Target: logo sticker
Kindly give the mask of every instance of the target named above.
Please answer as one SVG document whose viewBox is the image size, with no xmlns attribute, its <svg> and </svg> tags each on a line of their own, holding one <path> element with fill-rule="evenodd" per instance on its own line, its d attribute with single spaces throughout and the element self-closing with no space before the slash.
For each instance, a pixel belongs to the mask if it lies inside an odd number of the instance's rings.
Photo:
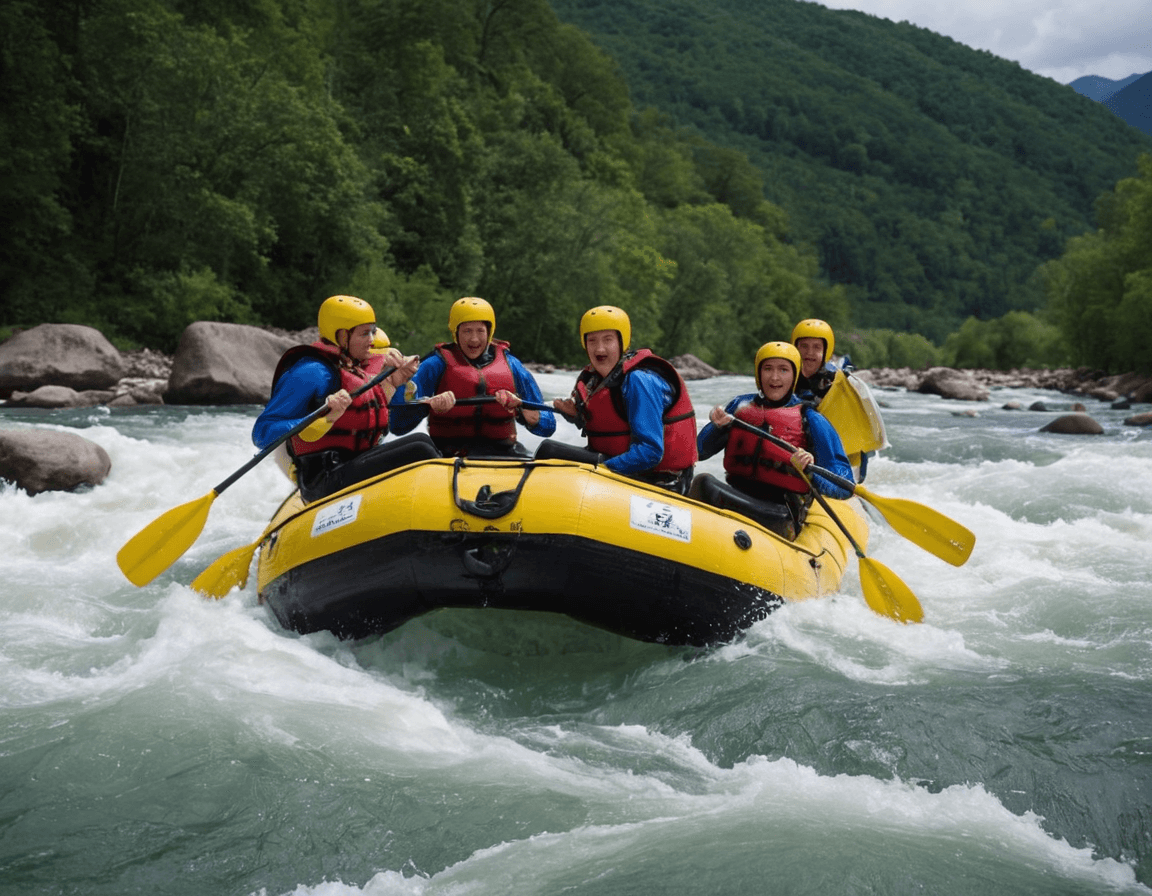
<svg viewBox="0 0 1152 896">
<path fill-rule="evenodd" d="M 641 496 L 633 495 L 631 499 L 631 511 L 630 524 L 632 528 L 687 543 L 691 542 L 691 511 L 687 508 L 673 506 Z"/>
<path fill-rule="evenodd" d="M 314 520 L 311 532 L 313 538 L 354 522 L 357 518 L 362 495 L 358 494 L 318 511 Z"/>
</svg>

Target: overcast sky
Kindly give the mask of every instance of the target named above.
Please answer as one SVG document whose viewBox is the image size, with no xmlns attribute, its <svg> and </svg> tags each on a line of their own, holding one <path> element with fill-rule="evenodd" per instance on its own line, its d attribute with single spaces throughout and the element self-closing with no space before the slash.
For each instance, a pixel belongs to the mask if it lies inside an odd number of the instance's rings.
<svg viewBox="0 0 1152 896">
<path fill-rule="evenodd" d="M 1019 63 L 1022 67 L 1065 84 L 1083 75 L 1097 75 L 1115 80 L 1152 71 L 1152 0 L 817 0 L 832 9 L 854 9 L 898 22 L 907 21 L 971 46 Z"/>
</svg>

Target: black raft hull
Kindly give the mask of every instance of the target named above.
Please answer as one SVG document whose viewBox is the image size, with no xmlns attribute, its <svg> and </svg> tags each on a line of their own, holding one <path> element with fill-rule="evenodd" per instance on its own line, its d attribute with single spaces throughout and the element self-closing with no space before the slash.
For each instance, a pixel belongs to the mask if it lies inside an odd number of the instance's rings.
<svg viewBox="0 0 1152 896">
<path fill-rule="evenodd" d="M 791 543 L 747 519 L 586 465 L 560 461 L 479 461 L 468 463 L 441 460 L 416 463 L 305 507 L 295 495 L 279 511 L 264 534 L 258 571 L 260 596 L 284 627 L 301 633 L 328 630 L 346 639 L 387 632 L 411 619 L 441 608 L 545 611 L 562 614 L 592 626 L 639 641 L 678 645 L 706 645 L 727 642 L 785 601 L 815 597 L 837 590 L 849 552 L 842 533 L 816 510 L 799 538 Z M 861 516 L 847 503 L 842 510 L 861 543 L 868 535 Z"/>
</svg>

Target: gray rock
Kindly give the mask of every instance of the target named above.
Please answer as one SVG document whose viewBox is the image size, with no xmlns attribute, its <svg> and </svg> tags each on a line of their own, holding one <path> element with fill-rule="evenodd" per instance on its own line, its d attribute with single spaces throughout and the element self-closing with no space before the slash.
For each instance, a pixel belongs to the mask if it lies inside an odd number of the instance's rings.
<svg viewBox="0 0 1152 896">
<path fill-rule="evenodd" d="M 17 333 L 0 345 L 0 398 L 6 398 L 16 391 L 31 391 L 43 386 L 60 386 L 81 390 L 111 388 L 124 375 L 125 365 L 119 351 L 97 330 L 85 326 L 69 324 L 44 324 Z"/>
<path fill-rule="evenodd" d="M 111 459 L 102 447 L 74 433 L 36 429 L 32 430 L 0 430 L 0 478 L 13 482 L 33 495 L 50 490 L 70 491 L 82 486 L 93 486 L 103 482 L 111 468 Z"/>
<path fill-rule="evenodd" d="M 672 365 L 686 381 L 706 379 L 720 375 L 720 371 L 704 362 L 692 354 L 683 354 L 670 359 Z"/>
<path fill-rule="evenodd" d="M 1047 412 L 1049 409 L 1046 403 L 1042 401 L 1035 401 L 1029 406 L 1028 410 L 1032 411 Z"/>
<path fill-rule="evenodd" d="M 1021 402 L 1016 400 L 1006 402 L 1003 406 L 1002 404 L 1002 409 L 1007 410 L 1022 410 L 1023 406 Z"/>
<path fill-rule="evenodd" d="M 917 391 L 923 394 L 935 394 L 947 399 L 970 401 L 986 401 L 989 397 L 989 390 L 980 384 L 970 372 L 940 367 L 927 370 L 919 383 Z"/>
<path fill-rule="evenodd" d="M 166 404 L 205 405 L 262 404 L 270 398 L 273 371 L 284 351 L 299 343 L 294 338 L 276 335 L 256 327 L 228 323 L 198 322 L 190 325 L 182 334 L 163 399 Z"/>
<path fill-rule="evenodd" d="M 1104 430 L 1095 420 L 1085 413 L 1073 413 L 1057 418 L 1041 428 L 1040 432 L 1045 432 L 1065 434 L 1103 434 Z"/>
</svg>

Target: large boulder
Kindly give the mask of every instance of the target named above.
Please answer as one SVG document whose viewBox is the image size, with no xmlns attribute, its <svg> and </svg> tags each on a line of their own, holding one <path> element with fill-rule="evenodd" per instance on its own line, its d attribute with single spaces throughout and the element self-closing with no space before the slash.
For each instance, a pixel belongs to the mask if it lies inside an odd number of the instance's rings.
<svg viewBox="0 0 1152 896">
<path fill-rule="evenodd" d="M 1148 426 L 1152 425 L 1152 412 L 1145 412 L 1128 417 L 1123 421 L 1124 425 L 1135 426 Z"/>
<path fill-rule="evenodd" d="M 1092 417 L 1085 413 L 1075 413 L 1062 416 L 1052 421 L 1039 430 L 1045 432 L 1065 434 L 1091 434 L 1096 435 L 1103 434 L 1104 430 Z"/>
<path fill-rule="evenodd" d="M 87 390 L 80 392 L 65 386 L 45 385 L 27 393 L 16 391 L 12 393 L 7 402 L 8 407 L 30 407 L 50 409 L 92 407 L 109 403 L 117 393 L 113 390 Z"/>
<path fill-rule="evenodd" d="M 44 324 L 17 333 L 0 345 L 0 398 L 6 399 L 15 391 L 31 391 L 45 385 L 66 387 L 80 391 L 110 389 L 124 375 L 125 365 L 121 354 L 98 330 L 85 326 L 70 324 Z"/>
<path fill-rule="evenodd" d="M 166 404 L 202 405 L 263 404 L 270 398 L 273 373 L 278 361 L 286 349 L 298 343 L 295 338 L 276 335 L 256 327 L 218 322 L 198 322 L 188 326 L 181 337 L 163 399 Z"/>
<path fill-rule="evenodd" d="M 942 367 L 937 367 L 927 370 L 920 381 L 917 391 L 923 394 L 935 394 L 947 399 L 970 401 L 986 401 L 989 397 L 989 390 L 978 382 L 971 372 Z"/>
<path fill-rule="evenodd" d="M 50 490 L 70 491 L 82 486 L 100 484 L 111 470 L 111 461 L 104 448 L 74 433 L 35 429 L 31 430 L 0 430 L 0 478 L 13 482 L 33 495 Z"/>
<path fill-rule="evenodd" d="M 704 362 L 692 354 L 683 354 L 669 360 L 672 365 L 686 381 L 706 379 L 720 375 L 720 371 Z"/>
</svg>

